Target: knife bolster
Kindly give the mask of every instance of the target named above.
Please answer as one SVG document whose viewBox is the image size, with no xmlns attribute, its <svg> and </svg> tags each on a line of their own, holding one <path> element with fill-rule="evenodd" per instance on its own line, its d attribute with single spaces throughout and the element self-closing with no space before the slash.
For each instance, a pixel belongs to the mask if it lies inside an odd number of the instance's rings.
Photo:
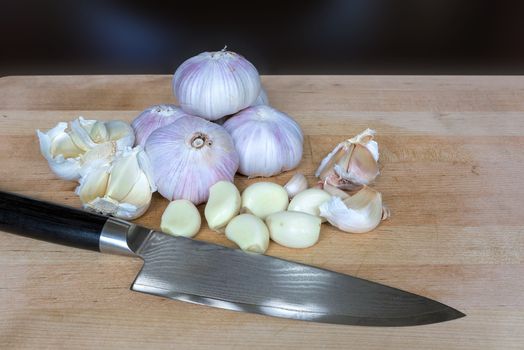
<svg viewBox="0 0 524 350">
<path fill-rule="evenodd" d="M 151 230 L 145 228 L 129 222 L 115 218 L 109 217 L 103 227 L 100 235 L 99 246 L 100 252 L 104 253 L 128 256 L 135 256 L 142 243 L 147 237 L 151 231 Z"/>
</svg>

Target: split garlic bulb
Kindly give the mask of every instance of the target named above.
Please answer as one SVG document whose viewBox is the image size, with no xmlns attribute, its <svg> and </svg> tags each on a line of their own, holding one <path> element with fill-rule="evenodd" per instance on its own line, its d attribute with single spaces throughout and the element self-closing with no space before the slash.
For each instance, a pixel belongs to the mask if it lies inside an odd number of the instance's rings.
<svg viewBox="0 0 524 350">
<path fill-rule="evenodd" d="M 227 115 L 233 114 L 249 106 L 256 100 L 260 93 L 261 86 L 258 72 L 254 66 L 242 56 L 234 52 L 224 50 L 213 52 L 204 52 L 187 60 L 180 65 L 174 74 L 173 83 L 173 91 L 183 110 L 190 114 L 210 120 L 216 120 Z"/>
<path fill-rule="evenodd" d="M 379 156 L 378 147 L 378 143 L 373 140 L 376 131 L 367 128 L 366 130 L 354 137 L 338 144 L 322 161 L 315 175 L 325 182 L 342 189 L 352 189 L 364 185 L 370 184 L 379 174 L 378 160 Z"/>
<path fill-rule="evenodd" d="M 136 139 L 136 144 L 144 147 L 146 140 L 152 132 L 159 128 L 171 123 L 183 116 L 188 115 L 178 107 L 171 104 L 162 104 L 160 105 L 156 105 L 149 107 L 134 119 L 131 125 L 135 133 Z"/>
<path fill-rule="evenodd" d="M 142 215 L 149 207 L 153 193 L 156 189 L 152 178 L 150 161 L 140 146 L 129 148 L 118 153 L 111 164 L 91 169 L 80 178 L 80 183 L 75 192 L 79 197 L 85 209 L 125 219 L 133 219 Z"/>
<path fill-rule="evenodd" d="M 303 147 L 303 135 L 300 126 L 289 116 L 267 105 L 260 105 L 247 108 L 229 119 L 224 123 L 224 127 L 231 135 L 240 158 L 239 173 L 252 177 L 262 176 L 269 177 L 297 167 L 302 157 Z"/>
<path fill-rule="evenodd" d="M 107 122 L 94 120 L 85 120 L 82 116 L 69 123 L 61 122 L 47 132 L 36 131 L 39 139 L 41 153 L 46 159 L 52 171 L 59 177 L 68 180 L 78 179 L 87 168 L 107 164 L 112 160 L 116 152 L 132 146 L 135 140 L 133 131 L 130 125 L 122 121 L 116 120 Z"/>
<path fill-rule="evenodd" d="M 151 161 L 155 182 L 161 195 L 170 200 L 181 199 L 188 199 L 196 205 L 207 201 L 210 187 L 221 180 L 232 182 L 234 175 L 238 168 L 239 159 L 231 138 L 223 127 L 200 118 L 191 116 L 185 116 L 168 125 L 154 131 L 147 139 L 145 149 Z"/>
<path fill-rule="evenodd" d="M 381 193 L 369 187 L 365 186 L 355 194 L 344 199 L 338 196 L 334 196 L 329 200 L 320 205 L 319 209 L 321 217 L 325 218 L 334 226 L 343 231 L 353 233 L 362 233 L 370 231 L 377 227 L 381 220 L 385 220 L 389 215 L 389 211 L 383 206 Z"/>
</svg>

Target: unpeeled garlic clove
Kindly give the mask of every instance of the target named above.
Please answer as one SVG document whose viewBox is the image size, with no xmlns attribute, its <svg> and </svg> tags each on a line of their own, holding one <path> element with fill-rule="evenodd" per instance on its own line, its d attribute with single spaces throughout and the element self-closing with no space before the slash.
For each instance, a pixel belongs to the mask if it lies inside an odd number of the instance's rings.
<svg viewBox="0 0 524 350">
<path fill-rule="evenodd" d="M 316 216 L 320 216 L 319 206 L 325 202 L 331 199 L 331 195 L 322 189 L 311 188 L 303 191 L 297 194 L 290 202 L 287 210 L 291 211 L 295 211 L 307 213 Z M 321 218 L 324 223 L 325 219 Z"/>
<path fill-rule="evenodd" d="M 125 150 L 118 153 L 115 159 L 111 164 L 107 164 L 97 167 L 85 168 L 76 191 L 86 209 L 100 213 L 126 219 L 133 219 L 139 217 L 148 209 L 153 193 L 156 189 L 152 180 L 149 162 L 143 150 L 139 146 L 132 149 Z"/>
<path fill-rule="evenodd" d="M 344 200 L 337 196 L 333 196 L 330 200 L 319 206 L 320 215 L 328 220 L 330 224 L 345 232 L 356 233 L 362 233 L 370 231 L 377 227 L 381 220 L 386 219 L 389 215 L 389 211 L 383 207 L 381 194 L 377 191 L 365 185 L 360 191 Z"/>
<path fill-rule="evenodd" d="M 277 243 L 286 247 L 293 248 L 306 248 L 315 244 L 319 238 L 321 223 L 320 217 L 301 212 L 291 211 L 284 211 L 270 214 L 265 220 L 269 230 L 271 239 Z"/>
<path fill-rule="evenodd" d="M 353 189 L 359 186 L 371 183 L 379 175 L 378 159 L 379 155 L 377 142 L 373 140 L 376 131 L 367 128 L 366 130 L 352 138 L 345 141 L 337 145 L 322 161 L 315 174 L 320 179 L 336 187 L 344 189 Z"/>
<path fill-rule="evenodd" d="M 111 162 L 117 152 L 133 145 L 134 141 L 134 133 L 130 126 L 122 121 L 112 121 L 106 122 L 94 120 L 87 120 L 80 117 L 70 123 L 60 122 L 53 128 L 46 132 L 37 131 L 42 155 L 46 158 L 51 169 L 58 177 L 69 180 L 79 179 L 86 172 L 86 168 L 102 166 Z"/>
<path fill-rule="evenodd" d="M 250 214 L 242 214 L 233 218 L 227 225 L 225 229 L 225 234 L 228 239 L 236 243 L 242 250 L 250 252 L 262 254 L 267 250 L 269 243 L 269 230 L 263 221 L 257 216 Z"/>
<path fill-rule="evenodd" d="M 241 202 L 241 197 L 237 188 L 233 183 L 226 181 L 220 181 L 210 187 L 209 192 L 209 198 L 206 204 L 204 212 L 206 220 L 210 229 L 219 232 L 223 232 L 223 230 L 231 219 L 239 213 Z"/>
<path fill-rule="evenodd" d="M 288 194 L 289 198 L 292 198 L 299 193 L 307 189 L 308 185 L 307 180 L 303 174 L 301 173 L 296 173 L 284 186 L 284 187 Z"/>
<path fill-rule="evenodd" d="M 343 200 L 350 197 L 350 195 L 349 194 L 325 181 L 324 183 L 320 182 L 321 188 L 332 196 L 336 196 L 341 198 Z"/>
<path fill-rule="evenodd" d="M 183 199 L 173 201 L 168 205 L 163 214 L 161 220 L 161 230 L 165 233 L 175 236 L 193 237 L 197 234 L 201 226 L 201 219 L 199 211 L 191 201 Z"/>
<path fill-rule="evenodd" d="M 288 206 L 289 202 L 288 195 L 285 189 L 281 186 L 275 183 L 269 182 L 258 182 L 247 187 L 243 192 L 241 197 L 242 201 L 241 209 L 241 213 L 250 213 L 263 219 L 267 216 L 273 213 L 285 210 Z"/>
</svg>

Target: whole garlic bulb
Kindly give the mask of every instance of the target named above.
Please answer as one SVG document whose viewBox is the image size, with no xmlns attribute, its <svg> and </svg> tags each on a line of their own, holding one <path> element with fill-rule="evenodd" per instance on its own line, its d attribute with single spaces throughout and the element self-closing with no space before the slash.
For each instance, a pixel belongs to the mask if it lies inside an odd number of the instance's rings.
<svg viewBox="0 0 524 350">
<path fill-rule="evenodd" d="M 118 153 L 111 164 L 91 169 L 81 177 L 76 192 L 83 204 L 85 209 L 125 219 L 134 219 L 143 214 L 149 207 L 153 193 L 156 189 L 153 181 L 149 159 L 141 147 L 137 145 L 134 149 L 129 148 Z"/>
<path fill-rule="evenodd" d="M 303 135 L 300 126 L 289 116 L 267 105 L 261 105 L 247 108 L 229 119 L 224 123 L 224 127 L 231 135 L 240 158 L 239 173 L 251 177 L 263 176 L 268 177 L 297 167 L 302 157 L 303 147 Z"/>
<path fill-rule="evenodd" d="M 263 87 L 262 86 L 259 94 L 255 101 L 251 104 L 251 106 L 264 105 L 268 105 L 269 103 L 267 93 Z"/>
<path fill-rule="evenodd" d="M 185 116 L 168 125 L 158 129 L 151 134 L 146 142 L 146 151 L 152 163 L 155 182 L 161 195 L 170 200 L 181 199 L 186 199 L 191 201 L 196 205 L 204 202 L 208 199 L 210 186 L 222 180 L 233 182 L 234 175 L 238 168 L 239 159 L 231 138 L 223 127 L 200 118 L 191 116 Z"/>
<path fill-rule="evenodd" d="M 132 146 L 135 140 L 134 133 L 130 125 L 125 122 L 117 120 L 109 121 L 85 120 L 82 116 L 69 123 L 61 122 L 47 132 L 36 131 L 39 139 L 41 153 L 46 159 L 52 171 L 59 177 L 68 180 L 74 180 L 80 178 L 82 172 L 86 173 L 86 168 L 107 164 L 112 160 L 116 152 Z"/>
<path fill-rule="evenodd" d="M 171 104 L 163 104 L 159 105 L 156 105 L 149 107 L 139 114 L 133 121 L 131 125 L 135 133 L 136 139 L 136 144 L 144 147 L 146 140 L 153 131 L 161 127 L 169 124 L 183 116 L 188 115 L 180 108 Z"/>
<path fill-rule="evenodd" d="M 259 95 L 261 87 L 258 72 L 254 66 L 242 56 L 234 52 L 224 50 L 213 52 L 204 52 L 187 60 L 180 65 L 174 74 L 173 83 L 173 91 L 183 110 L 189 114 L 201 117 L 212 121 L 237 112 L 251 105 Z"/>
</svg>

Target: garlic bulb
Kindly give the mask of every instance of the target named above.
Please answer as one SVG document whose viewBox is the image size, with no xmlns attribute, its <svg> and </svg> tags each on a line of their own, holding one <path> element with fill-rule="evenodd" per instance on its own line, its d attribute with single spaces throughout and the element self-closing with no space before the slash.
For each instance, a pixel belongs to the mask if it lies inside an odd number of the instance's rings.
<svg viewBox="0 0 524 350">
<path fill-rule="evenodd" d="M 303 136 L 300 126 L 289 116 L 267 105 L 261 105 L 247 108 L 226 121 L 224 127 L 231 135 L 240 158 L 239 172 L 250 177 L 264 176 L 269 177 L 297 167 L 302 157 L 303 147 Z"/>
<path fill-rule="evenodd" d="M 59 177 L 68 180 L 74 180 L 79 178 L 82 172 L 86 173 L 86 168 L 108 164 L 113 158 L 116 152 L 132 146 L 134 142 L 134 134 L 132 129 L 127 123 L 118 120 L 105 122 L 93 120 L 85 120 L 82 116 L 70 123 L 61 122 L 47 132 L 36 131 L 39 140 L 41 153 L 46 159 L 52 171 Z"/>
<path fill-rule="evenodd" d="M 201 226 L 201 217 L 199 211 L 192 202 L 183 199 L 173 201 L 168 205 L 163 214 L 161 220 L 161 230 L 165 233 L 175 236 L 193 237 L 197 234 Z"/>
<path fill-rule="evenodd" d="M 239 54 L 229 51 L 225 47 L 222 51 L 214 52 L 204 52 L 187 60 L 180 65 L 174 74 L 173 83 L 173 91 L 183 110 L 189 114 L 194 115 L 210 120 L 215 120 L 227 115 L 233 114 L 249 106 L 256 100 L 260 93 L 261 86 L 258 72 L 252 64 Z"/>
<path fill-rule="evenodd" d="M 139 114 L 133 121 L 131 125 L 135 133 L 136 139 L 136 144 L 144 147 L 146 140 L 153 131 L 159 128 L 169 124 L 181 117 L 188 115 L 178 107 L 171 104 L 162 104 L 160 105 L 155 105 L 148 108 Z"/>
<path fill-rule="evenodd" d="M 267 227 L 261 219 L 251 214 L 242 214 L 233 218 L 227 225 L 225 229 L 225 234 L 228 239 L 236 243 L 242 250 L 250 252 L 262 254 L 267 250 L 269 243 L 269 232 Z"/>
<path fill-rule="evenodd" d="M 321 220 L 318 216 L 314 216 L 306 213 L 291 211 L 284 211 L 271 214 L 265 220 L 270 232 L 271 239 L 281 245 L 291 248 L 306 248 L 312 246 L 318 241 L 321 227 Z"/>
<path fill-rule="evenodd" d="M 334 150 L 327 155 L 322 161 L 315 174 L 319 178 L 339 188 L 346 189 L 352 189 L 359 186 L 371 184 L 379 173 L 378 161 L 379 155 L 377 142 L 373 140 L 376 131 L 367 129 L 356 136 L 337 145 Z"/>
<path fill-rule="evenodd" d="M 307 180 L 304 175 L 300 173 L 297 173 L 284 185 L 284 189 L 287 191 L 289 198 L 292 198 L 299 193 L 307 189 L 308 185 Z"/>
<path fill-rule="evenodd" d="M 285 210 L 288 206 L 288 195 L 285 189 L 281 186 L 275 183 L 267 182 L 259 182 L 249 185 L 243 192 L 241 196 L 242 201 L 241 208 L 241 213 L 250 213 L 263 219 L 267 216 L 273 213 Z"/>
<path fill-rule="evenodd" d="M 145 153 L 139 145 L 133 149 L 129 148 L 118 153 L 111 164 L 89 169 L 79 180 L 80 184 L 76 190 L 85 209 L 125 219 L 133 219 L 142 215 L 148 208 L 151 202 L 152 194 L 156 189 L 151 174 L 151 166 Z"/>
<path fill-rule="evenodd" d="M 181 199 L 186 199 L 191 201 L 196 205 L 204 202 L 208 199 L 210 187 L 221 180 L 232 182 L 239 162 L 231 137 L 223 127 L 200 118 L 191 116 L 185 116 L 168 125 L 158 129 L 149 136 L 146 142 L 146 151 L 151 161 L 155 182 L 161 195 L 170 200 Z"/>
<path fill-rule="evenodd" d="M 330 200 L 322 204 L 319 208 L 321 216 L 327 219 L 329 223 L 343 231 L 353 233 L 361 233 L 370 231 L 377 227 L 381 220 L 386 219 L 389 215 L 389 211 L 383 207 L 381 194 L 370 187 L 364 186 L 360 191 L 344 200 L 337 196 L 333 196 Z"/>
<path fill-rule="evenodd" d="M 210 229 L 219 232 L 223 232 L 224 227 L 228 224 L 229 221 L 239 213 L 241 202 L 241 196 L 236 186 L 230 182 L 226 181 L 219 181 L 210 187 L 209 192 L 209 198 L 206 204 L 204 213 L 207 222 Z"/>
<path fill-rule="evenodd" d="M 320 216 L 319 206 L 325 202 L 331 199 L 331 195 L 325 191 L 321 189 L 314 188 L 310 188 L 303 191 L 296 195 L 290 202 L 287 210 L 291 211 L 295 211 L 307 213 L 316 216 Z M 323 223 L 325 220 L 323 217 L 322 219 Z"/>
<path fill-rule="evenodd" d="M 267 93 L 263 87 L 261 85 L 261 89 L 259 94 L 255 101 L 251 104 L 251 106 L 264 105 L 269 105 L 269 103 Z"/>
</svg>

